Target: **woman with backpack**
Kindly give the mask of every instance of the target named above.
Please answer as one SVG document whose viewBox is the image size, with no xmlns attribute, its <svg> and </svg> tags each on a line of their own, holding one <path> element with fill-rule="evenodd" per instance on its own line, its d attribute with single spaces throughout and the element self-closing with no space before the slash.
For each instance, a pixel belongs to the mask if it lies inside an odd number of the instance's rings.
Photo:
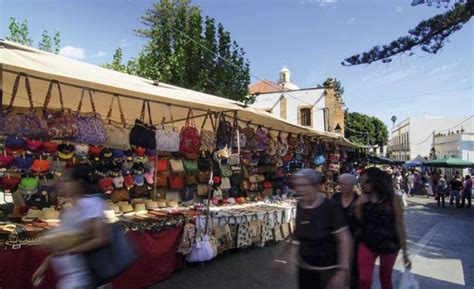
<svg viewBox="0 0 474 289">
<path fill-rule="evenodd" d="M 445 199 L 448 187 L 448 185 L 446 180 L 443 174 L 441 174 L 439 175 L 438 186 L 437 194 L 438 200 L 437 199 L 438 205 L 439 208 L 442 204 L 443 209 L 445 206 Z"/>
</svg>

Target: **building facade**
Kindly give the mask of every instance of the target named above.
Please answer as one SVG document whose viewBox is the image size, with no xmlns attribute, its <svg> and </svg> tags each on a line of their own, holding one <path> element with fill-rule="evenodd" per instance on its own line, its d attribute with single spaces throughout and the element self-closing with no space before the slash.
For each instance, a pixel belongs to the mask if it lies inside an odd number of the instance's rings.
<svg viewBox="0 0 474 289">
<path fill-rule="evenodd" d="M 330 83 L 327 87 L 307 88 L 301 89 L 290 80 L 291 72 L 285 67 L 279 72 L 279 79 L 276 83 L 266 80 L 260 81 L 251 85 L 248 90 L 250 94 L 256 95 L 256 101 L 252 106 L 269 112 L 290 122 L 309 127 L 321 131 L 334 131 L 336 127 L 340 128 L 343 135 L 344 131 L 344 105 L 340 97 L 335 94 L 333 84 Z"/>
<path fill-rule="evenodd" d="M 423 117 L 414 117 L 406 119 L 393 127 L 391 133 L 391 138 L 387 150 L 388 156 L 393 159 L 405 161 L 413 159 L 418 156 L 420 156 L 428 159 L 438 157 L 436 140 L 435 136 L 440 133 L 445 133 L 458 131 L 462 130 L 466 132 L 473 132 L 474 124 L 473 118 L 466 120 L 466 118 L 450 117 L 433 117 L 425 116 Z"/>
</svg>

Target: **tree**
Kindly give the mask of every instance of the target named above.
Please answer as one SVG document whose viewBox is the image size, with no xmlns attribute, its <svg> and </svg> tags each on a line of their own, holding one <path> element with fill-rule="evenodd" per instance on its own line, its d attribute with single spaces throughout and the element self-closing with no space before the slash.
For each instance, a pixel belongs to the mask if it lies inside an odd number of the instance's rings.
<svg viewBox="0 0 474 289">
<path fill-rule="evenodd" d="M 241 101 L 247 101 L 248 86 L 250 82 L 249 62 L 245 57 L 245 53 L 231 37 L 230 33 L 224 29 L 223 25 L 215 22 L 214 18 L 206 17 L 204 21 L 199 8 L 190 4 L 190 0 L 162 0 L 158 3 L 154 3 L 140 19 L 146 28 L 134 30 L 139 36 L 149 39 L 138 56 L 128 61 L 126 67 L 127 72 L 151 79 L 165 82 L 187 88 Z M 103 66 L 115 69 L 114 62 Z M 119 64 L 115 66 L 123 71 L 121 58 Z"/>
<path fill-rule="evenodd" d="M 397 118 L 394 114 L 391 118 L 392 123 L 394 126 L 395 122 L 396 124 Z"/>
<path fill-rule="evenodd" d="M 328 77 L 323 83 L 322 85 L 318 85 L 318 87 L 327 87 L 332 85 L 334 88 L 335 95 L 340 98 L 341 98 L 344 93 L 344 88 L 339 80 L 331 78 Z"/>
<path fill-rule="evenodd" d="M 121 47 L 117 48 L 113 56 L 113 61 L 111 62 L 113 63 L 101 65 L 106 68 L 111 69 L 122 72 L 127 72 L 127 68 L 122 62 L 123 52 L 121 48 L 119 48 Z"/>
<path fill-rule="evenodd" d="M 32 40 L 29 35 L 28 25 L 27 24 L 27 20 L 25 20 L 21 23 L 14 18 L 15 17 L 10 17 L 9 20 L 9 29 L 10 35 L 6 37 L 6 40 L 12 41 L 23 45 L 30 46 L 31 46 L 33 41 Z"/>
<path fill-rule="evenodd" d="M 364 145 L 372 145 L 383 146 L 388 143 L 388 130 L 385 124 L 379 119 L 375 117 L 355 112 L 350 112 L 346 110 L 345 113 L 345 137 L 352 141 L 352 142 Z"/>
<path fill-rule="evenodd" d="M 364 64 L 368 64 L 379 61 L 386 63 L 391 62 L 394 56 L 403 54 L 409 52 L 410 56 L 414 54 L 412 50 L 419 48 L 426 53 L 435 54 L 444 46 L 449 36 L 462 28 L 471 18 L 474 14 L 474 0 L 460 0 L 444 13 L 435 16 L 426 20 L 420 22 L 415 28 L 408 31 L 408 35 L 400 37 L 388 44 L 381 46 L 376 46 L 366 52 L 354 55 L 344 60 L 341 64 L 345 66 L 350 66 Z M 412 4 L 413 6 L 426 3 L 429 5 L 434 1 L 431 0 L 413 0 Z"/>
<path fill-rule="evenodd" d="M 9 34 L 5 39 L 11 41 L 28 46 L 32 46 L 33 42 L 29 34 L 28 25 L 26 19 L 21 23 L 13 17 L 9 17 Z M 42 34 L 41 39 L 38 45 L 38 48 L 45 51 L 58 54 L 60 49 L 60 35 L 59 30 L 56 29 L 53 37 L 50 36 L 47 30 L 44 30 Z"/>
</svg>

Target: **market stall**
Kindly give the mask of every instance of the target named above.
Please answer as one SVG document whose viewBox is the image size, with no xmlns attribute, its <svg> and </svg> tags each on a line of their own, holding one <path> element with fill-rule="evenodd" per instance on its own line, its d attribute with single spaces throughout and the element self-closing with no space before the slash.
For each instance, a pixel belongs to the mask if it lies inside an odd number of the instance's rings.
<svg viewBox="0 0 474 289">
<path fill-rule="evenodd" d="M 66 210 L 73 204 L 54 195 L 54 183 L 66 178 L 72 167 L 82 164 L 92 168 L 91 180 L 108 201 L 108 210 L 104 211 L 107 222 L 119 222 L 126 233 L 130 235 L 142 254 L 138 262 L 117 279 L 118 288 L 140 288 L 157 282 L 169 276 L 181 263 L 181 254 L 187 256 L 188 261 L 205 261 L 192 257 L 196 242 L 203 240 L 202 235 L 218 240 L 214 253 L 282 239 L 291 232 L 293 216 L 287 179 L 297 170 L 307 167 L 338 172 L 348 164 L 354 146 L 340 135 L 320 132 L 290 123 L 261 110 L 247 107 L 241 103 L 109 70 L 5 41 L 0 41 L 0 79 L 3 111 L 0 117 L 1 150 L 0 155 L 0 186 L 6 201 L 14 203 L 13 210 L 5 213 L 9 218 L 0 227 L 4 252 L 0 252 L 2 259 L 15 259 L 13 271 L 2 262 L 1 273 L 0 288 L 27 288 L 36 264 L 26 265 L 28 255 L 37 256 L 39 261 L 45 256 L 37 246 L 41 240 L 34 235 L 59 223 L 60 210 Z M 42 286 L 52 287 L 55 278 L 50 274 Z M 237 242 L 223 247 L 222 242 Z"/>
</svg>

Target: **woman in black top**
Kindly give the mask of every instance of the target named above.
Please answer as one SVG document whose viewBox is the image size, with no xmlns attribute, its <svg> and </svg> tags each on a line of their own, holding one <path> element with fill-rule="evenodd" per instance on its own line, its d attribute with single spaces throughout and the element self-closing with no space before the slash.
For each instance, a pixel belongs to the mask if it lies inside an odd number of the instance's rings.
<svg viewBox="0 0 474 289">
<path fill-rule="evenodd" d="M 341 206 L 344 212 L 345 218 L 350 230 L 353 241 L 353 247 L 355 249 L 352 255 L 351 262 L 351 268 L 350 289 L 357 289 L 358 285 L 357 254 L 357 238 L 356 233 L 358 226 L 358 221 L 354 213 L 355 209 L 355 205 L 358 197 L 355 187 L 357 182 L 356 177 L 350 174 L 343 174 L 338 178 L 338 182 L 341 192 L 334 194 L 333 199 L 337 201 Z"/>
<path fill-rule="evenodd" d="M 292 179 L 292 184 L 296 192 L 299 201 L 297 206 L 296 227 L 294 237 L 299 243 L 299 288 L 304 289 L 308 288 L 315 289 L 344 289 L 347 285 L 350 266 L 351 238 L 346 224 L 344 215 L 339 205 L 334 200 L 326 198 L 323 192 L 322 175 L 311 169 L 305 169 L 296 173 Z"/>
<path fill-rule="evenodd" d="M 404 226 L 402 204 L 401 199 L 394 194 L 391 177 L 385 172 L 377 168 L 372 167 L 364 171 L 360 178 L 360 182 L 362 193 L 357 202 L 355 213 L 360 222 L 360 232 L 358 250 L 359 289 L 371 289 L 373 272 L 376 258 L 380 257 L 380 281 L 383 289 L 392 289 L 393 286 L 391 278 L 394 264 L 400 249 L 403 251 L 403 258 L 406 268 L 411 268 L 411 263 L 408 257 L 406 243 L 406 235 Z"/>
</svg>

